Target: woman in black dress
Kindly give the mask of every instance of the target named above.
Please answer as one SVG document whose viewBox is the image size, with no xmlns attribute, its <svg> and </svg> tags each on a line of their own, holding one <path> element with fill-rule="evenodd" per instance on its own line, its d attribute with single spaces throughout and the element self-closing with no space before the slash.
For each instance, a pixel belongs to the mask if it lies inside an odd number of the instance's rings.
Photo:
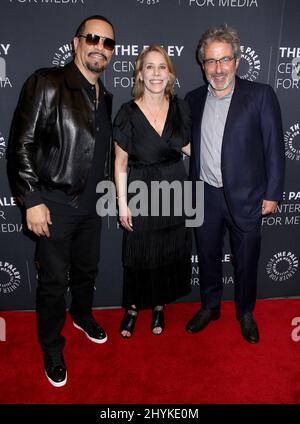
<svg viewBox="0 0 300 424">
<path fill-rule="evenodd" d="M 132 335 L 139 309 L 152 308 L 152 322 L 151 326 L 153 334 L 161 334 L 164 328 L 164 305 L 188 294 L 190 290 L 191 264 L 191 232 L 185 225 L 185 217 L 183 211 L 183 183 L 187 178 L 182 159 L 182 151 L 189 156 L 190 126 L 190 117 L 188 105 L 182 100 L 173 95 L 173 87 L 175 79 L 175 68 L 165 50 L 160 45 L 152 45 L 144 50 L 139 56 L 136 65 L 132 100 L 122 106 L 116 117 L 114 125 L 114 135 L 116 156 L 115 163 L 115 174 L 120 222 L 124 229 L 123 248 L 124 281 L 123 290 L 123 306 L 126 310 L 120 327 L 121 335 L 126 338 Z M 156 186 L 163 181 L 164 188 L 160 192 L 158 207 Z M 142 188 L 138 192 L 138 203 L 134 185 Z M 175 188 L 173 193 L 168 183 L 172 183 Z M 129 166 L 128 185 L 125 178 Z M 176 209 L 181 203 L 180 214 Z"/>
</svg>

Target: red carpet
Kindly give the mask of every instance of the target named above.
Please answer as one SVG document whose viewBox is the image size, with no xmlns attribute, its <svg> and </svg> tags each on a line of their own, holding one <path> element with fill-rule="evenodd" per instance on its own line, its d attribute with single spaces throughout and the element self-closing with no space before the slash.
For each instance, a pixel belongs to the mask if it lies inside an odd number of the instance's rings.
<svg viewBox="0 0 300 424">
<path fill-rule="evenodd" d="M 65 354 L 68 370 L 68 384 L 62 388 L 54 388 L 48 382 L 44 374 L 42 357 L 36 336 L 35 314 L 30 312 L 1 312 L 0 316 L 5 317 L 7 329 L 7 341 L 0 342 L 1 368 L 0 403 L 84 403 L 106 404 L 111 403 L 172 403 L 214 403 L 228 404 L 246 403 L 276 403 L 283 404 L 300 402 L 300 342 L 294 342 L 291 337 L 292 319 L 300 314 L 300 300 L 257 301 L 255 317 L 259 325 L 261 340 L 258 345 L 251 345 L 242 339 L 239 326 L 235 318 L 233 302 L 223 302 L 221 320 L 212 323 L 203 332 L 196 335 L 187 334 L 184 330 L 185 322 L 196 312 L 198 305 L 191 303 L 171 305 L 166 308 L 166 330 L 162 336 L 153 336 L 150 331 L 150 310 L 140 313 L 135 333 L 131 340 L 123 340 L 118 333 L 120 320 L 123 314 L 121 310 L 96 310 L 95 316 L 109 334 L 109 341 L 103 345 L 98 345 L 89 341 L 84 334 L 73 327 L 69 316 L 64 331 L 67 340 Z"/>
</svg>

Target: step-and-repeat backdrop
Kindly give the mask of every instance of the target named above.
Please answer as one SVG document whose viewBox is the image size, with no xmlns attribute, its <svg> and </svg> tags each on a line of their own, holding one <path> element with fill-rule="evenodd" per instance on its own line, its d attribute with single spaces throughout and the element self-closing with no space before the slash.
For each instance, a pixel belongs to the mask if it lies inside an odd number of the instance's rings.
<svg viewBox="0 0 300 424">
<path fill-rule="evenodd" d="M 117 45 L 110 65 L 103 76 L 104 83 L 114 95 L 114 115 L 122 103 L 130 99 L 134 66 L 137 55 L 146 44 L 159 43 L 165 47 L 175 63 L 177 71 L 176 92 L 181 97 L 204 82 L 195 54 L 197 43 L 202 33 L 210 26 L 226 23 L 236 28 L 241 36 L 242 54 L 238 75 L 249 80 L 268 83 L 276 90 L 282 109 L 286 160 L 286 176 L 284 198 L 276 213 L 263 219 L 262 225 L 263 239 L 259 270 L 258 298 L 300 296 L 300 273 L 299 269 L 300 247 L 300 189 L 299 185 L 300 157 L 300 4 L 299 0 L 1 0 L 0 8 L 0 309 L 33 309 L 35 301 L 36 273 L 34 262 L 34 241 L 23 232 L 22 217 L 17 201 L 11 194 L 6 173 L 6 161 L 5 156 L 12 117 L 22 85 L 27 77 L 38 67 L 63 66 L 72 58 L 71 40 L 80 21 L 91 14 L 102 14 L 112 21 L 116 30 Z M 100 269 L 95 292 L 95 306 L 120 306 L 122 285 L 121 245 L 122 233 L 115 218 L 105 218 L 103 227 L 102 250 Z M 233 299 L 234 281 L 229 244 L 226 239 L 223 257 L 223 267 L 224 299 Z M 183 300 L 197 300 L 199 296 L 199 285 L 197 256 L 195 250 L 191 258 L 193 272 L 191 282 L 193 289 L 191 295 Z"/>
</svg>

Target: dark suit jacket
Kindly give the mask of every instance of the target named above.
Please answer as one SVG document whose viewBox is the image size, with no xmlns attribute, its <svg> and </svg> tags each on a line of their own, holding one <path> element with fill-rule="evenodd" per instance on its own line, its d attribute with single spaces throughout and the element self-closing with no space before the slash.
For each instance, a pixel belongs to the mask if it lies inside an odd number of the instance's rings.
<svg viewBox="0 0 300 424">
<path fill-rule="evenodd" d="M 255 225 L 261 214 L 262 199 L 278 201 L 282 198 L 284 175 L 284 147 L 280 107 L 276 96 L 273 90 L 269 85 L 247 81 L 236 77 L 236 84 L 229 109 L 224 131 L 221 156 L 221 169 L 225 194 L 232 215 L 236 223 L 241 229 L 248 231 Z M 199 180 L 200 172 L 201 126 L 203 112 L 207 94 L 207 86 L 203 86 L 187 94 L 186 100 L 190 106 L 192 115 L 192 135 L 190 169 L 190 179 L 194 181 Z"/>
</svg>

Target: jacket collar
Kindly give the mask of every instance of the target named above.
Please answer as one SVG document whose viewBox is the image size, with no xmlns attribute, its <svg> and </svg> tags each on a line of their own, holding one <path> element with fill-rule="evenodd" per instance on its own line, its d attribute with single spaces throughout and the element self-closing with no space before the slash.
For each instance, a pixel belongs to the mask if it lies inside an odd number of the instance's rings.
<svg viewBox="0 0 300 424">
<path fill-rule="evenodd" d="M 72 61 L 66 65 L 63 69 L 64 69 L 65 79 L 67 84 L 69 88 L 73 89 L 77 89 L 81 90 L 82 88 L 82 82 L 81 82 L 79 77 L 78 72 L 80 72 L 73 61 Z"/>
<path fill-rule="evenodd" d="M 81 80 L 80 77 L 80 72 L 75 63 L 74 60 L 69 63 L 62 69 L 64 69 L 65 79 L 67 84 L 70 89 L 81 90 L 83 89 L 83 85 Z M 100 86 L 100 89 L 103 94 L 108 112 L 111 117 L 112 109 L 112 94 L 107 90 L 106 89 L 100 78 L 99 77 L 98 82 Z"/>
</svg>

